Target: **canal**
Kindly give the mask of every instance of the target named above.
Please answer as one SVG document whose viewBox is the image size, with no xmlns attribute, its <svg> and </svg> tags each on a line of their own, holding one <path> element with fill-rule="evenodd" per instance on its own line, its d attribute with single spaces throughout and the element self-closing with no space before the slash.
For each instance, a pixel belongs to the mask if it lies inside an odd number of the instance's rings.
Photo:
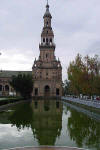
<svg viewBox="0 0 100 150">
<path fill-rule="evenodd" d="M 27 102 L 18 104 L 15 106 L 10 107 L 2 112 L 0 114 L 0 149 L 7 149 L 16 147 L 35 146 L 45 145 L 54 146 L 65 146 L 83 148 L 90 150 L 100 150 L 100 115 L 95 113 L 96 117 L 94 117 L 94 112 L 93 115 L 89 115 L 88 111 L 85 111 L 88 113 L 81 112 L 81 108 L 77 109 L 70 105 L 64 102 L 52 100 L 44 100 L 46 101 L 40 100 L 42 101 L 37 101 Z"/>
</svg>

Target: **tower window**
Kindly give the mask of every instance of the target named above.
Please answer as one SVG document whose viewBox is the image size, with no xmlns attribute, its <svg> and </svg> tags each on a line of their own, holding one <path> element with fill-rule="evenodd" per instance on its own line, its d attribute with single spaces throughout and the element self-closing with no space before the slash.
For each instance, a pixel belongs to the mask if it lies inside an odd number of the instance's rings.
<svg viewBox="0 0 100 150">
<path fill-rule="evenodd" d="M 48 30 L 47 33 L 48 35 Z"/>
<path fill-rule="evenodd" d="M 56 95 L 59 96 L 60 92 L 60 91 L 57 87 L 56 91 Z"/>
<path fill-rule="evenodd" d="M 43 38 L 43 42 L 45 42 L 45 38 Z"/>
<path fill-rule="evenodd" d="M 48 20 L 47 22 L 47 27 L 48 25 Z"/>
<path fill-rule="evenodd" d="M 48 54 L 46 54 L 46 58 L 48 58 Z"/>
<path fill-rule="evenodd" d="M 52 42 L 52 37 L 50 40 L 51 44 Z"/>
<path fill-rule="evenodd" d="M 2 85 L 0 85 L 0 91 L 2 91 Z"/>
<path fill-rule="evenodd" d="M 46 43 L 48 43 L 48 38 L 46 38 Z"/>
<path fill-rule="evenodd" d="M 35 88 L 35 96 L 39 95 L 38 94 L 38 88 Z"/>
</svg>

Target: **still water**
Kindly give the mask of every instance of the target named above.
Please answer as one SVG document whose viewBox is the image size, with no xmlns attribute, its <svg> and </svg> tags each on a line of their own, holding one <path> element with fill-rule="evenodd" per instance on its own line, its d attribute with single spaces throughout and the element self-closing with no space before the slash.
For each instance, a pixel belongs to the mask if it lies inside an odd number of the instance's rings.
<svg viewBox="0 0 100 150">
<path fill-rule="evenodd" d="M 24 103 L 18 104 L 0 113 L 0 149 L 5 149 L 17 147 L 30 146 L 50 145 L 59 146 L 66 146 L 83 148 L 91 150 L 100 150 L 100 115 L 98 114 L 96 118 L 88 116 L 88 113 L 86 114 L 82 113 L 84 112 L 78 111 L 82 108 L 76 109 L 75 108 L 68 105 L 64 102 L 54 101 L 53 100 L 49 101 L 45 100 L 46 101 L 40 100 L 42 101 L 35 101 Z"/>
</svg>

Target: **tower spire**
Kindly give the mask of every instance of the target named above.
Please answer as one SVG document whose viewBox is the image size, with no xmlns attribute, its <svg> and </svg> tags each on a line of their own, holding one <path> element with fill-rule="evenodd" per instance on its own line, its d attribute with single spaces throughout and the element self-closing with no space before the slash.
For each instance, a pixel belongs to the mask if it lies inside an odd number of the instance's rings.
<svg viewBox="0 0 100 150">
<path fill-rule="evenodd" d="M 52 17 L 49 10 L 49 5 L 48 0 L 47 0 L 46 9 L 46 11 L 43 18 L 47 17 L 52 18 Z"/>
<path fill-rule="evenodd" d="M 49 11 L 49 5 L 48 0 L 47 1 L 46 9 L 47 8 Z"/>
<path fill-rule="evenodd" d="M 48 4 L 48 0 L 47 1 L 47 6 Z"/>
</svg>

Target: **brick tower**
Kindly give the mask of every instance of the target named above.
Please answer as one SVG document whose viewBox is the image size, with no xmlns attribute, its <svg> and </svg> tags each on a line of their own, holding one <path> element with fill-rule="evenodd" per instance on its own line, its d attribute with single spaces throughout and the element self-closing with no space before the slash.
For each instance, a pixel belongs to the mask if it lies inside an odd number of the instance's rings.
<svg viewBox="0 0 100 150">
<path fill-rule="evenodd" d="M 35 59 L 34 64 L 32 69 L 33 71 L 33 77 L 34 83 L 33 96 L 41 97 L 45 96 L 50 97 L 61 97 L 62 95 L 62 69 L 60 61 L 56 59 L 55 54 L 55 46 L 56 48 L 54 41 L 54 34 L 51 25 L 51 21 L 52 17 L 49 11 L 49 6 L 47 1 L 46 10 L 46 11 L 43 17 L 44 21 L 44 26 L 41 35 L 41 43 L 39 44 L 40 54 L 38 60 Z"/>
</svg>

